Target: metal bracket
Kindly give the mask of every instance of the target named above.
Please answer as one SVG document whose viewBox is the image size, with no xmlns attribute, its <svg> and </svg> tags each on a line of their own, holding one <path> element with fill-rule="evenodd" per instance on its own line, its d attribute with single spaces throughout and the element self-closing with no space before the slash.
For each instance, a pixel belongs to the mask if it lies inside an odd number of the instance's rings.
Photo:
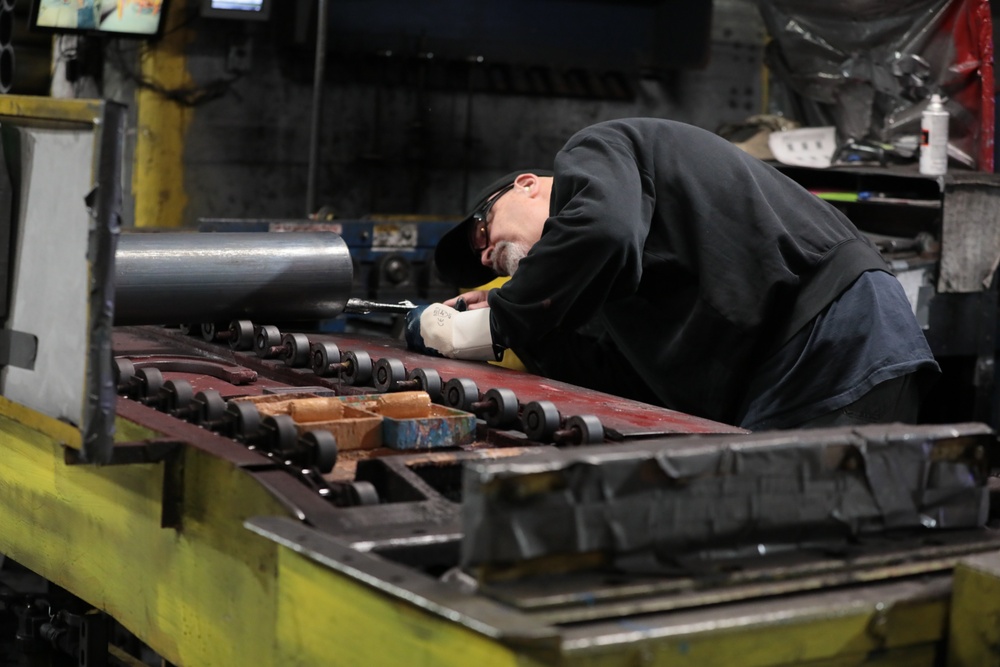
<svg viewBox="0 0 1000 667">
<path fill-rule="evenodd" d="M 182 456 L 183 449 L 186 443 L 182 440 L 163 438 L 115 444 L 110 453 L 110 458 L 102 465 L 128 465 L 158 463 L 163 462 L 163 492 L 161 508 L 161 527 L 179 530 L 182 524 L 184 492 L 184 460 Z M 66 465 L 81 465 L 89 463 L 80 451 L 68 447 L 64 449 L 64 461 Z"/>
<path fill-rule="evenodd" d="M 101 465 L 126 465 L 156 463 L 167 461 L 186 444 L 183 440 L 164 438 L 157 438 L 144 441 L 116 443 L 113 448 L 110 459 Z M 64 451 L 64 461 L 66 465 L 80 465 L 90 463 L 79 450 L 67 447 Z"/>
<path fill-rule="evenodd" d="M 37 336 L 22 332 L 5 329 L 0 329 L 0 366 L 12 366 L 33 371 L 37 354 L 38 342 Z"/>
</svg>

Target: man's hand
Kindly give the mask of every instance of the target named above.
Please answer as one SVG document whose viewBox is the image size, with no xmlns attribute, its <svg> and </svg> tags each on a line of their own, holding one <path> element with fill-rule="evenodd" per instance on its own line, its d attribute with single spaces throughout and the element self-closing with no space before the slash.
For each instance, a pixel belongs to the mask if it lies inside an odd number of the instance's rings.
<svg viewBox="0 0 1000 667">
<path fill-rule="evenodd" d="M 428 354 L 460 359 L 483 360 L 491 360 L 495 358 L 489 320 L 489 309 L 479 308 L 462 313 L 444 304 L 432 304 L 424 308 L 413 309 L 407 316 L 406 341 L 410 349 Z"/>
<path fill-rule="evenodd" d="M 480 290 L 467 292 L 444 302 L 443 305 L 462 310 L 474 310 L 488 307 L 487 299 L 488 291 Z M 459 301 L 464 302 L 465 308 L 459 308 Z"/>
</svg>

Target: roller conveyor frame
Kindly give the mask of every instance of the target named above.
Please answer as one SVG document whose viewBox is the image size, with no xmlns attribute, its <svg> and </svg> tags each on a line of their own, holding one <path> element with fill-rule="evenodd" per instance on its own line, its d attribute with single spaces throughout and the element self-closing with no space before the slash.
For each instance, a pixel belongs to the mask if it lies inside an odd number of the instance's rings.
<svg viewBox="0 0 1000 667">
<path fill-rule="evenodd" d="M 452 468 L 458 460 L 518 455 L 551 447 L 480 425 L 477 444 L 463 450 L 379 455 L 356 463 L 353 479 L 408 485 L 417 492 L 406 501 L 356 507 L 335 507 L 257 451 L 130 399 L 118 401 L 118 424 L 133 424 L 150 437 L 116 445 L 122 465 L 65 467 L 66 474 L 98 475 L 141 465 L 162 482 L 155 532 L 193 537 L 238 558 L 229 576 L 203 558 L 211 578 L 234 576 L 246 595 L 270 597 L 277 586 L 279 600 L 294 601 L 310 611 L 293 613 L 280 601 L 252 640 L 242 630 L 233 635 L 253 650 L 260 665 L 307 657 L 322 664 L 332 650 L 348 650 L 373 664 L 392 664 L 406 654 L 432 656 L 440 664 L 467 664 L 468 650 L 501 664 L 512 658 L 530 664 L 587 664 L 598 656 L 607 664 L 630 664 L 636 654 L 675 650 L 677 637 L 700 649 L 705 664 L 726 664 L 718 646 L 722 632 L 732 648 L 752 635 L 723 630 L 742 615 L 773 641 L 808 628 L 875 618 L 880 615 L 915 614 L 924 621 L 925 632 L 910 631 L 908 640 L 871 636 L 862 652 L 896 641 L 899 655 L 941 651 L 944 634 L 939 628 L 949 605 L 947 582 L 954 567 L 972 554 L 994 551 L 993 535 L 959 534 L 947 545 L 903 544 L 895 551 L 871 552 L 867 567 L 832 567 L 830 561 L 771 564 L 758 570 L 759 582 L 750 577 L 705 588 L 698 577 L 676 578 L 670 585 L 634 582 L 642 594 L 582 572 L 559 580 L 562 593 L 486 583 L 481 594 L 464 593 L 460 583 L 438 581 L 439 571 L 456 558 L 462 527 L 450 485 L 427 479 L 420 466 Z M 288 386 L 339 388 L 336 379 L 319 380 L 309 369 L 290 369 L 279 360 L 262 359 L 168 329 L 140 327 L 116 331 L 116 355 L 179 354 L 244 363 L 273 391 Z M 176 664 L 239 664 L 239 654 L 220 654 L 214 643 L 189 638 L 183 646 L 158 638 L 178 617 L 141 621 L 153 600 L 140 595 L 127 603 L 117 600 L 107 611 Z M 475 377 L 484 388 L 491 377 L 509 380 L 514 372 L 463 362 L 420 358 L 447 378 L 451 372 Z M 223 591 L 216 585 L 189 593 L 193 610 L 186 623 L 208 623 Z M 407 357 L 396 342 L 333 336 L 339 347 Z M 119 567 L 136 569 L 159 583 L 192 575 L 186 568 L 158 573 L 146 566 L 149 554 L 118 560 Z M 680 416 L 665 413 L 660 424 L 650 417 L 659 409 L 637 409 L 636 442 L 645 442 L 651 426 L 676 428 Z M 591 402 L 613 406 L 617 400 L 566 386 L 546 391 L 548 397 L 573 396 L 573 409 Z M 88 598 L 95 594 L 72 568 L 53 579 Z M 816 638 L 802 650 L 818 659 L 842 656 L 842 650 Z M 782 608 L 787 617 L 779 626 L 751 609 L 759 605 Z M 642 613 L 644 632 L 623 636 L 619 624 Z M 413 642 L 404 627 L 415 621 L 437 639 Z M 262 514 L 240 512 L 239 505 L 251 497 L 272 507 Z M 249 485 L 236 497 L 226 491 L 226 479 L 235 474 Z M 573 603 L 587 591 L 608 597 L 603 605 Z M 253 562 L 269 562 L 266 582 L 250 574 Z M 336 610 L 365 618 L 345 630 Z M 441 641 L 467 647 L 443 656 L 434 645 Z M 773 651 L 752 664 L 789 664 Z M 557 601 L 531 610 L 539 594 Z M 870 582 L 845 597 L 842 586 Z M 518 373 L 523 384 L 540 383 L 538 378 Z M 377 643 L 373 638 L 387 632 L 396 639 Z M 707 619 L 696 629 L 687 625 L 694 617 Z M 615 429 L 627 432 L 627 415 Z M 211 522 L 199 515 L 214 507 Z M 365 389 L 339 386 L 349 394 Z M 149 455 L 123 454 L 145 448 Z M 410 611 L 400 620 L 398 604 Z M 888 613 L 885 601 L 896 600 Z"/>
</svg>

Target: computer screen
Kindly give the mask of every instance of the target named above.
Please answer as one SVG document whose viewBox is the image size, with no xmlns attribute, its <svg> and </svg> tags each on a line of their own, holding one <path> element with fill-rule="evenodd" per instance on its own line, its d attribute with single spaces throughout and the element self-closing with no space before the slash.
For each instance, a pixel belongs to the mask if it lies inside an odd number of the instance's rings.
<svg viewBox="0 0 1000 667">
<path fill-rule="evenodd" d="M 271 9 L 272 0 L 201 0 L 201 15 L 205 17 L 250 20 L 265 20 L 269 18 Z"/>
<path fill-rule="evenodd" d="M 161 33 L 165 21 L 167 0 L 31 0 L 29 26 L 36 31 L 60 33 L 103 34 L 121 37 L 155 37 Z"/>
</svg>

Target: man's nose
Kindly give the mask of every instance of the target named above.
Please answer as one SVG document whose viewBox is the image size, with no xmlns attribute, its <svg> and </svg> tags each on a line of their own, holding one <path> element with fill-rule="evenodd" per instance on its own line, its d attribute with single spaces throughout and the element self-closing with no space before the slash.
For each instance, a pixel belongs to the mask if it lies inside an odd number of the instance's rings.
<svg viewBox="0 0 1000 667">
<path fill-rule="evenodd" d="M 481 251 L 481 263 L 485 266 L 492 268 L 492 254 L 494 247 L 491 243 L 491 245 Z"/>
</svg>

